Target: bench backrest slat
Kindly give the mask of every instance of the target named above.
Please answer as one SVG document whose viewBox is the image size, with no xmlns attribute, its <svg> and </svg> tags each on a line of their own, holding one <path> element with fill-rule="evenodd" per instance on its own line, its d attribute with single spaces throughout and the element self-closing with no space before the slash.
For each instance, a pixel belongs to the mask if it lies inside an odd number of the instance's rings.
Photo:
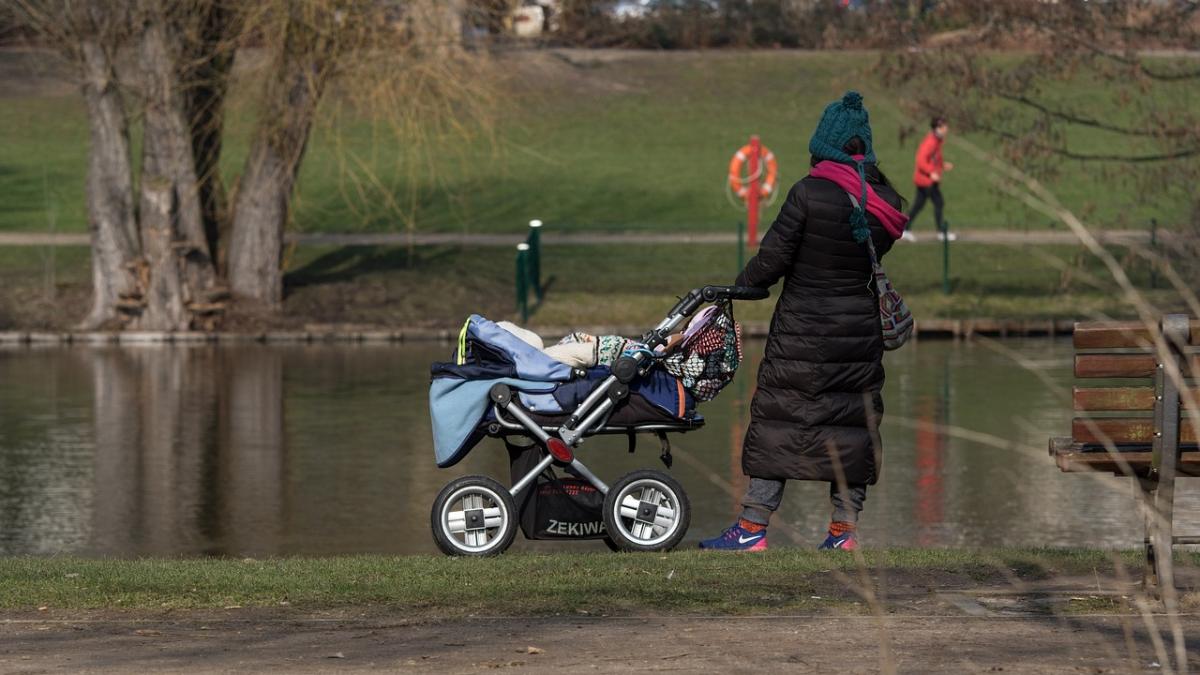
<svg viewBox="0 0 1200 675">
<path fill-rule="evenodd" d="M 1150 332 L 1142 322 L 1080 322 L 1075 324 L 1073 336 L 1075 349 L 1144 348 L 1151 345 Z M 1190 345 L 1200 346 L 1200 320 L 1191 320 Z"/>
<path fill-rule="evenodd" d="M 1076 378 L 1104 378 L 1119 379 L 1150 378 L 1154 376 L 1158 361 L 1154 354 L 1076 354 L 1074 364 L 1074 374 Z M 1186 359 L 1184 377 L 1193 377 L 1200 372 L 1200 358 L 1193 356 Z"/>
<path fill-rule="evenodd" d="M 1148 378 L 1153 377 L 1156 367 L 1156 360 L 1154 356 L 1149 354 L 1076 354 L 1074 364 L 1074 374 L 1076 378 Z"/>
</svg>

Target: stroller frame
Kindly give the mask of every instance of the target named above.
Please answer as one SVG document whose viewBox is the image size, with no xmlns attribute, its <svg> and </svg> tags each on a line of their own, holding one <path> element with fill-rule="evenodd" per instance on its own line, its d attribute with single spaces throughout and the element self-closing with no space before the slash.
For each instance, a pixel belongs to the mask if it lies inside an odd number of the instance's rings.
<svg viewBox="0 0 1200 675">
<path fill-rule="evenodd" d="M 610 487 L 576 456 L 575 450 L 589 436 L 615 434 L 628 434 L 632 453 L 637 433 L 657 433 L 662 444 L 662 460 L 670 468 L 670 446 L 665 434 L 691 431 L 703 427 L 703 420 L 653 421 L 641 424 L 609 425 L 614 410 L 631 395 L 629 384 L 656 364 L 655 351 L 704 305 L 711 303 L 723 307 L 735 300 L 760 300 L 769 297 L 769 290 L 750 287 L 708 285 L 691 290 L 674 305 L 664 319 L 641 338 L 647 349 L 620 356 L 606 375 L 564 421 L 538 422 L 521 404 L 509 385 L 497 383 L 488 392 L 494 418 L 487 423 L 486 435 L 503 438 L 511 453 L 521 446 L 534 453 L 527 461 L 538 460 L 519 477 L 515 474 L 529 464 L 513 469 L 513 484 L 507 488 L 487 476 L 467 476 L 448 483 L 435 501 L 430 517 L 436 544 L 449 555 L 493 555 L 503 552 L 515 538 L 518 496 L 555 464 L 591 485 L 604 496 L 603 517 L 607 544 L 616 551 L 660 551 L 672 548 L 685 536 L 691 508 L 680 483 L 662 471 L 643 469 L 624 474 Z M 529 447 L 510 444 L 507 437 L 521 437 L 534 441 Z M 450 533 L 465 537 L 457 542 Z"/>
</svg>

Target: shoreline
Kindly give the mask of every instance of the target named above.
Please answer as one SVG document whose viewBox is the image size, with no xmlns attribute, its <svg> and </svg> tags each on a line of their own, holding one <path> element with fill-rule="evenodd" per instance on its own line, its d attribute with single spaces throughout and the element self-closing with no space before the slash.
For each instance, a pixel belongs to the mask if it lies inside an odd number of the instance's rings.
<svg viewBox="0 0 1200 675">
<path fill-rule="evenodd" d="M 381 328 L 367 329 L 330 326 L 303 330 L 187 332 L 147 331 L 0 331 L 0 348 L 17 346 L 76 345 L 213 344 L 374 343 L 405 343 L 450 342 L 457 338 L 458 328 Z M 933 319 L 917 322 L 913 338 L 965 340 L 975 336 L 990 337 L 1057 337 L 1073 335 L 1075 319 L 1011 320 L 978 318 L 974 319 Z M 544 337 L 559 337 L 578 330 L 597 335 L 609 334 L 636 335 L 644 333 L 644 327 L 628 325 L 597 325 L 570 328 L 554 327 L 527 327 Z M 767 337 L 769 322 L 742 322 L 743 338 L 759 339 Z"/>
</svg>

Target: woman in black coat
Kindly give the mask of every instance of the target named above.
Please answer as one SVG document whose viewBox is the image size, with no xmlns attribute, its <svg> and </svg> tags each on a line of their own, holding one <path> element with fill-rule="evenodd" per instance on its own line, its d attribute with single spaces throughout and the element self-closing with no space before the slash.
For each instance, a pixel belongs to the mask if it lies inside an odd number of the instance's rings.
<svg viewBox="0 0 1200 675">
<path fill-rule="evenodd" d="M 907 219 L 899 210 L 902 200 L 875 165 L 868 115 L 857 92 L 848 92 L 842 100 L 829 104 L 810 142 L 813 171 L 791 188 L 776 220 L 735 283 L 764 289 L 785 280 L 771 323 L 743 448 L 742 469 L 751 478 L 739 522 L 714 539 L 701 542 L 701 549 L 758 550 L 766 549 L 766 525 L 781 501 L 786 479 L 829 481 L 833 512 L 829 534 L 821 548 L 854 549 L 856 524 L 867 490 L 879 477 L 881 450 L 878 430 L 883 411 L 881 391 L 884 382 L 882 329 L 867 240 L 869 235 L 878 256 L 884 255 L 902 232 Z"/>
</svg>

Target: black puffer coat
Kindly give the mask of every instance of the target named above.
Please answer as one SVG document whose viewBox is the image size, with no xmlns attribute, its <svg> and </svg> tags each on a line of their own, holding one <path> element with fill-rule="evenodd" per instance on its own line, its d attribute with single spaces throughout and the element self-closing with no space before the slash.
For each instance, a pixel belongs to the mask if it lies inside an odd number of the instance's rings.
<svg viewBox="0 0 1200 675">
<path fill-rule="evenodd" d="M 836 183 L 808 176 L 794 185 L 756 254 L 738 277 L 737 284 L 766 288 L 785 279 L 771 323 L 743 449 L 743 470 L 750 477 L 838 482 L 835 461 L 840 463 L 848 484 L 873 484 L 877 480 L 881 460 L 878 427 L 883 411 L 881 392 L 884 381 L 882 333 L 867 247 L 854 241 L 849 222 L 852 210 L 850 198 Z M 876 168 L 867 166 L 867 178 L 877 195 L 899 209 L 901 200 L 894 190 L 883 184 Z M 893 241 L 875 217 L 867 214 L 877 255 L 885 255 Z"/>
</svg>

